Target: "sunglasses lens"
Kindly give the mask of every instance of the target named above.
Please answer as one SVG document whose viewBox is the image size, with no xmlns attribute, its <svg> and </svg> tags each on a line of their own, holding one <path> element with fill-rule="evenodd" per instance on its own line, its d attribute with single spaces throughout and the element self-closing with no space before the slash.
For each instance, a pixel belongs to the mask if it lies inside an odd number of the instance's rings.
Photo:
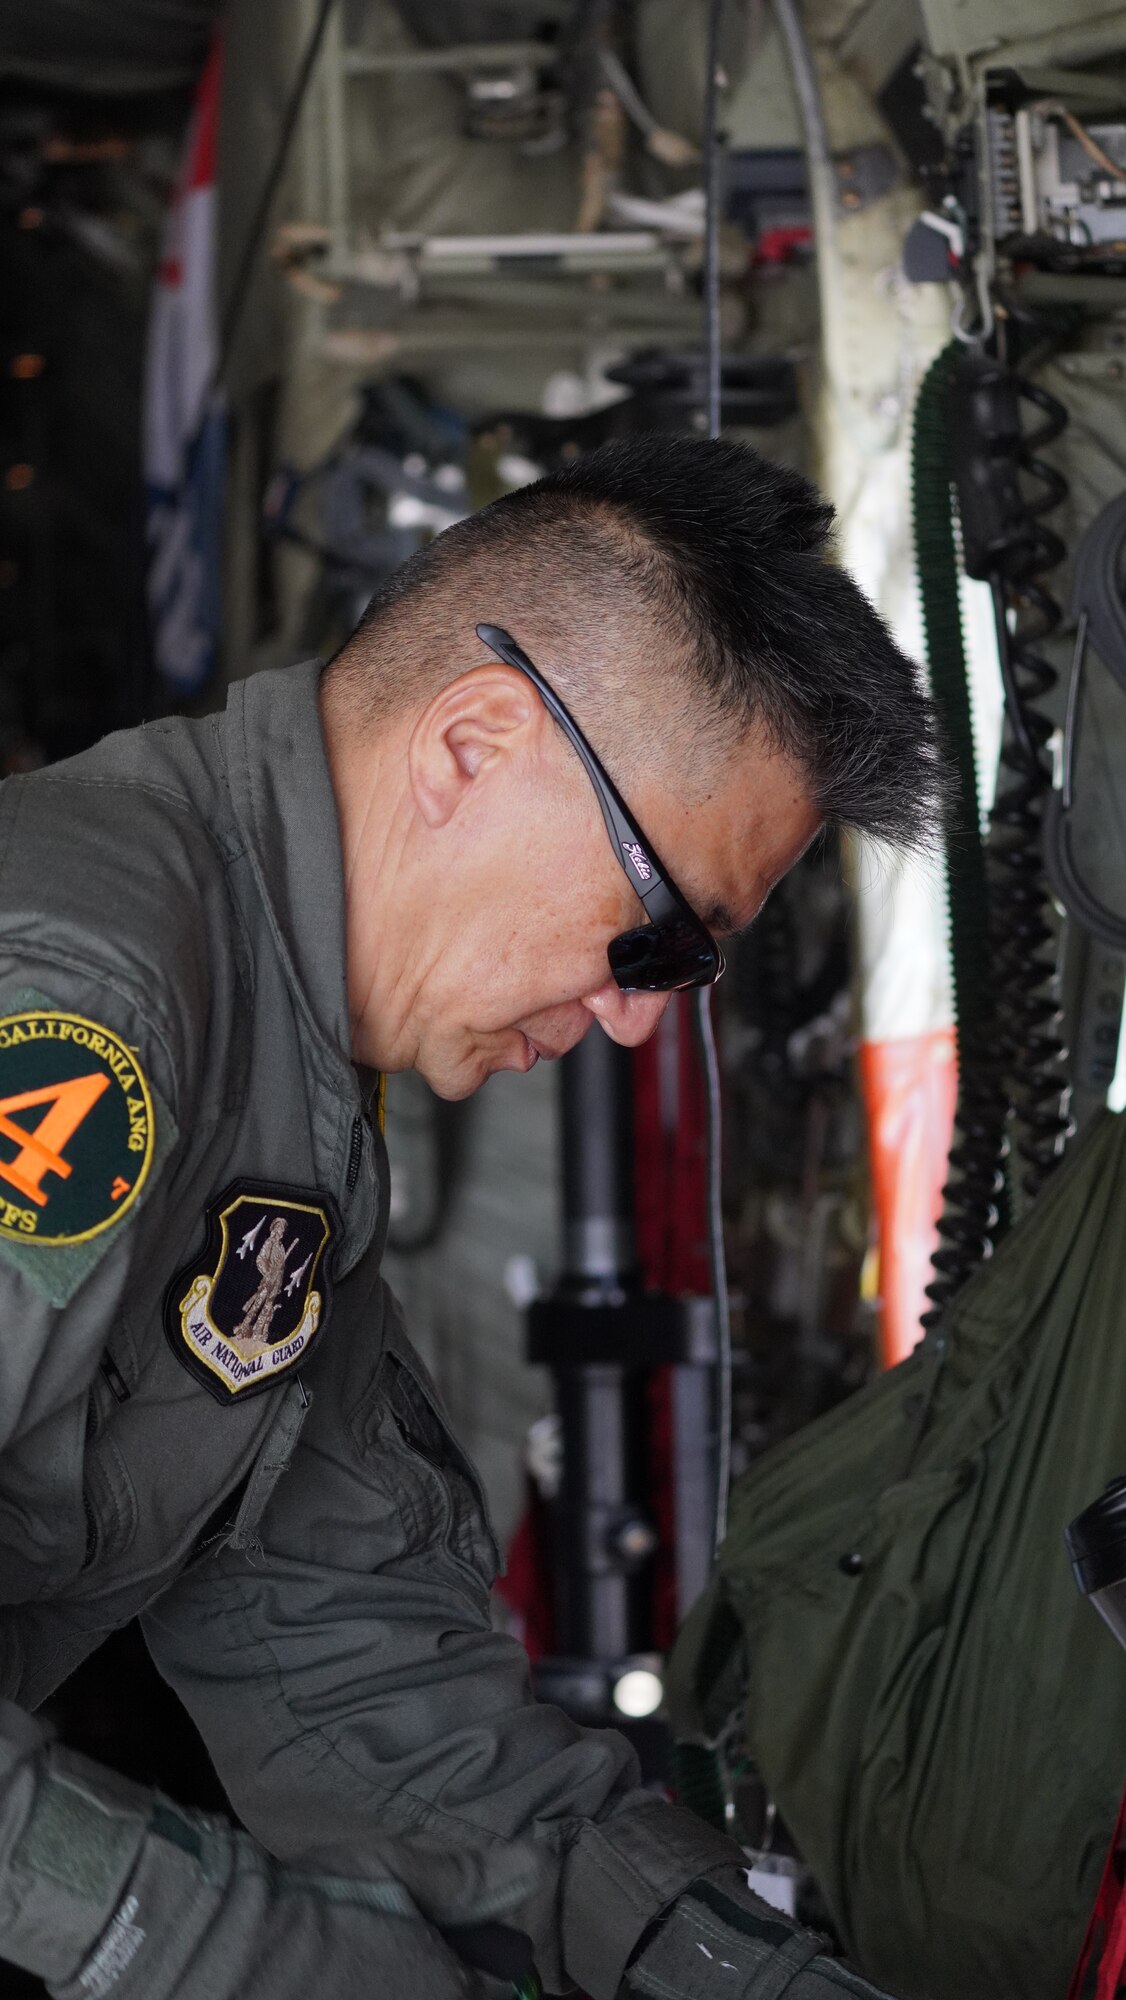
<svg viewBox="0 0 1126 2000">
<path fill-rule="evenodd" d="M 713 983 L 725 967 L 722 953 L 707 933 L 687 922 L 673 921 L 642 926 L 615 937 L 608 946 L 608 959 L 617 984 L 625 991 L 672 991 Z"/>
</svg>

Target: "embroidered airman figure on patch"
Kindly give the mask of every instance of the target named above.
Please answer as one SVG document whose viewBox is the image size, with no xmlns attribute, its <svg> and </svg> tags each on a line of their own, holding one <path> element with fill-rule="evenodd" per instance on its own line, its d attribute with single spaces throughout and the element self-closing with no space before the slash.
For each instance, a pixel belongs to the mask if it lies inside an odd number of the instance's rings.
<svg viewBox="0 0 1126 2000">
<path fill-rule="evenodd" d="M 0 1017 L 0 1237 L 26 1245 L 79 1246 L 115 1225 L 139 1196 L 152 1163 L 155 1129 L 151 1090 L 134 1052 L 106 1027 L 76 1014 L 43 1008 Z"/>
<path fill-rule="evenodd" d="M 242 1181 L 231 1184 L 207 1210 L 207 1237 L 202 1254 L 177 1275 L 165 1298 L 165 1330 L 178 1358 L 220 1401 L 229 1402 L 269 1387 L 304 1358 L 327 1316 L 330 1291 L 325 1256 L 336 1230 L 335 1208 L 320 1192 Z"/>
</svg>

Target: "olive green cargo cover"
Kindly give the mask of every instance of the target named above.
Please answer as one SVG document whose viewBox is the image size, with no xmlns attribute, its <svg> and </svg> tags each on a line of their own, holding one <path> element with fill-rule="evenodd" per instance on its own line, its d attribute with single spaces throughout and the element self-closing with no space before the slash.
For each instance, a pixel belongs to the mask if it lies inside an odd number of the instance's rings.
<svg viewBox="0 0 1126 2000">
<path fill-rule="evenodd" d="M 1064 1548 L 1064 1525 L 1126 1465 L 1126 1120 L 1107 1114 L 1093 1126 L 1029 1215 L 956 1300 L 934 1343 L 759 1461 L 737 1486 L 718 1575 L 688 1620 L 675 1653 L 670 1694 L 678 1735 L 713 1737 L 744 1691 L 749 1749 L 822 1887 L 850 1952 L 870 1977 L 930 2000 L 1060 2000 L 1079 1947 L 1126 1771 L 1126 1657 L 1076 1589 Z"/>
</svg>

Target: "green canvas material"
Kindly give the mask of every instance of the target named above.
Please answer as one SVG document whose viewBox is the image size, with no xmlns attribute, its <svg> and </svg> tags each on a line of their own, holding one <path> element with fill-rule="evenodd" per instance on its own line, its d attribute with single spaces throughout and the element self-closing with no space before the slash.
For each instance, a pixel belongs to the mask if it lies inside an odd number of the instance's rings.
<svg viewBox="0 0 1126 2000">
<path fill-rule="evenodd" d="M 678 1737 L 709 1740 L 741 1701 L 750 1751 L 823 1890 L 849 1952 L 870 1977 L 925 2000 L 1060 2000 L 1079 1947 L 1126 1772 L 1126 1658 L 1075 1586 L 1062 1539 L 1065 1526 L 1126 1464 L 1126 1119 L 1101 1115 L 1027 1217 L 960 1294 L 939 1332 L 946 1349 L 921 1351 L 756 1463 L 734 1491 L 730 1529 L 714 1581 L 686 1624 L 672 1663 L 667 1693 Z"/>
</svg>

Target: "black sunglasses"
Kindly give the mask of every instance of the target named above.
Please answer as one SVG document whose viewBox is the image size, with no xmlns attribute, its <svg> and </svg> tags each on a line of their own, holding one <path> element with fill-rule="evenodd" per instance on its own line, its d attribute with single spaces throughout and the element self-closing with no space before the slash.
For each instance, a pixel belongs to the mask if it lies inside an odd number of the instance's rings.
<svg viewBox="0 0 1126 2000">
<path fill-rule="evenodd" d="M 718 944 L 674 884 L 568 710 L 524 651 L 503 628 L 481 623 L 475 627 L 478 637 L 498 658 L 527 676 L 578 754 L 593 785 L 618 862 L 643 904 L 650 922 L 617 935 L 608 946 L 609 966 L 619 987 L 625 991 L 667 992 L 711 984 L 720 977 L 726 963 Z"/>
</svg>

